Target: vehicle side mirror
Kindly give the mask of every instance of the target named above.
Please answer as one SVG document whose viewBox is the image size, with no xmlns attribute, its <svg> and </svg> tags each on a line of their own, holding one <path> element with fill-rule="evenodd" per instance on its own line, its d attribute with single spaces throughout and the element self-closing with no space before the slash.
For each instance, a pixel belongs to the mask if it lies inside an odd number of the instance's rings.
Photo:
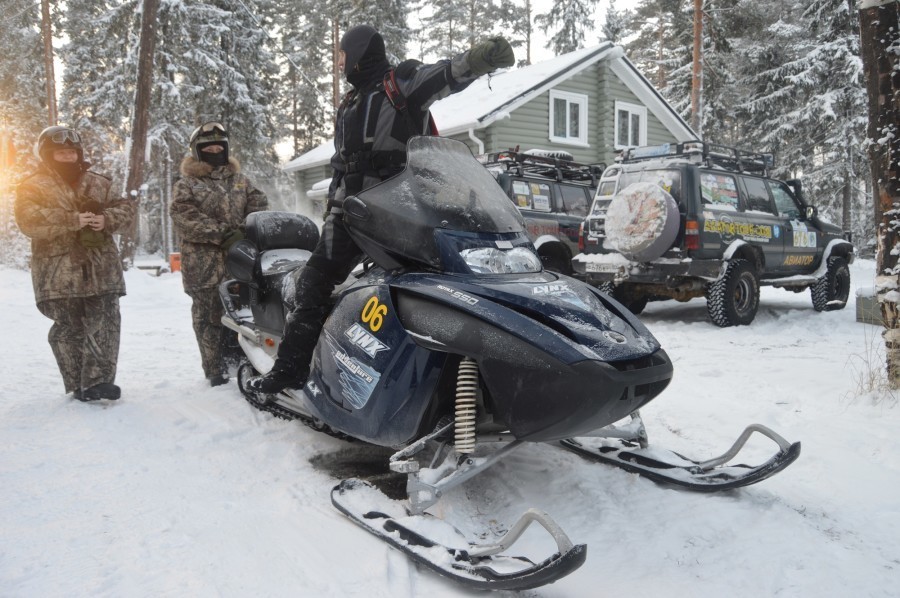
<svg viewBox="0 0 900 598">
<path fill-rule="evenodd" d="M 818 210 L 816 206 L 806 206 L 805 213 L 805 218 L 808 220 L 812 220 L 818 217 Z"/>
</svg>

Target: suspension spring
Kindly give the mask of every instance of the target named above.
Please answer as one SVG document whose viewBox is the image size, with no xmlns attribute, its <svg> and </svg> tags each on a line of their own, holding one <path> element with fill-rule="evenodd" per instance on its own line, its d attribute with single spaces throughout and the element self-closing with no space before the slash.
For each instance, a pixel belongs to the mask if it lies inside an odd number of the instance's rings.
<svg viewBox="0 0 900 598">
<path fill-rule="evenodd" d="M 475 433 L 476 429 L 476 411 L 477 391 L 479 382 L 478 367 L 476 362 L 467 356 L 461 360 L 458 371 L 455 406 L 455 449 L 460 454 L 469 454 L 474 452 L 476 443 Z"/>
</svg>

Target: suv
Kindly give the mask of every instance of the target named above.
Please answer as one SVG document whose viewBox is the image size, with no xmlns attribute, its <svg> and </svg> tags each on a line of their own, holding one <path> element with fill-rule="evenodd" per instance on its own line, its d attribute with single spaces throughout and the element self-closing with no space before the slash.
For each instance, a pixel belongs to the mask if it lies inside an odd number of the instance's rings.
<svg viewBox="0 0 900 598">
<path fill-rule="evenodd" d="M 520 210 L 526 222 L 527 232 L 546 269 L 569 275 L 573 274 L 572 258 L 579 253 L 580 232 L 595 192 L 597 180 L 606 165 L 588 165 L 576 163 L 568 152 L 537 150 L 521 152 L 516 149 L 505 152 L 489 154 L 480 159 L 496 178 L 499 184 Z"/>
<path fill-rule="evenodd" d="M 848 298 L 850 285 L 849 265 L 856 254 L 853 246 L 839 228 L 819 218 L 817 209 L 805 201 L 799 179 L 783 182 L 767 176 L 774 163 L 772 155 L 748 152 L 725 146 L 695 141 L 627 150 L 604 172 L 584 232 L 585 252 L 572 261 L 577 274 L 608 291 L 635 313 L 640 313 L 650 300 L 675 299 L 681 301 L 706 295 L 709 318 L 720 327 L 751 324 L 758 309 L 761 283 L 797 292 L 810 288 L 814 310 L 843 309 Z"/>
</svg>

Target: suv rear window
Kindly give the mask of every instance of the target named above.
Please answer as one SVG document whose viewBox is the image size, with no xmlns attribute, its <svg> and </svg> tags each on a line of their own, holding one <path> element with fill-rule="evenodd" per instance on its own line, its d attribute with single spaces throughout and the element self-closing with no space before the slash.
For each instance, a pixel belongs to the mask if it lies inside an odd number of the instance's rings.
<svg viewBox="0 0 900 598">
<path fill-rule="evenodd" d="M 551 212 L 551 189 L 549 183 L 537 182 L 530 182 L 518 180 L 512 180 L 512 186 L 514 201 L 518 208 L 547 212 Z"/>
<path fill-rule="evenodd" d="M 650 182 L 656 184 L 670 194 L 683 212 L 683 208 L 681 174 L 679 170 L 667 169 L 658 169 L 656 170 L 644 170 L 633 172 L 626 172 L 621 175 L 619 179 L 618 191 L 622 190 L 634 183 L 641 182 Z"/>
</svg>

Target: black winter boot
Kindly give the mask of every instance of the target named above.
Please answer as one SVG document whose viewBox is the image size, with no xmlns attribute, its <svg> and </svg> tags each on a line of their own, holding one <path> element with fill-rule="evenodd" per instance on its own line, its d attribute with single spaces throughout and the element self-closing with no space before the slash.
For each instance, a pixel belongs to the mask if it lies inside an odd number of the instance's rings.
<svg viewBox="0 0 900 598">
<path fill-rule="evenodd" d="M 287 388 L 302 389 L 308 377 L 308 372 L 289 372 L 279 369 L 274 368 L 265 375 L 251 378 L 247 381 L 247 387 L 251 390 L 265 394 L 273 394 L 281 392 Z"/>
<path fill-rule="evenodd" d="M 94 401 L 103 399 L 110 400 L 116 400 L 120 398 L 121 394 L 120 386 L 110 383 L 101 383 L 84 390 L 80 394 L 76 393 L 75 398 L 81 401 L 86 402 Z"/>
<path fill-rule="evenodd" d="M 215 387 L 220 386 L 225 384 L 229 382 L 229 377 L 224 374 L 218 374 L 220 375 L 215 375 L 208 378 L 211 387 Z"/>
</svg>

